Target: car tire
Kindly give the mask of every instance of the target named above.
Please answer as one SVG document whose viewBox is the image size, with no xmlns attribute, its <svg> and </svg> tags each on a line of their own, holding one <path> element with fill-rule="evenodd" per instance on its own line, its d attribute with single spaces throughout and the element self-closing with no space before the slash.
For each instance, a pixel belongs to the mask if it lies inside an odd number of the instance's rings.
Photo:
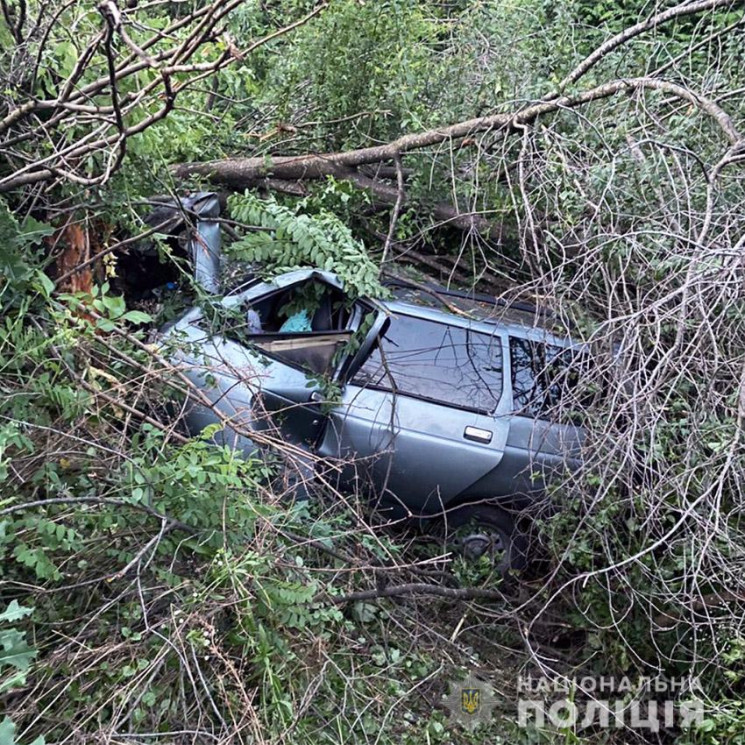
<svg viewBox="0 0 745 745">
<path fill-rule="evenodd" d="M 511 570 L 523 570 L 527 565 L 528 541 L 526 535 L 519 530 L 512 513 L 491 503 L 481 502 L 461 505 L 447 510 L 445 514 L 440 518 L 437 532 L 444 541 L 447 548 L 461 554 L 467 559 L 477 560 L 487 551 L 491 553 L 495 567 L 503 576 Z"/>
</svg>

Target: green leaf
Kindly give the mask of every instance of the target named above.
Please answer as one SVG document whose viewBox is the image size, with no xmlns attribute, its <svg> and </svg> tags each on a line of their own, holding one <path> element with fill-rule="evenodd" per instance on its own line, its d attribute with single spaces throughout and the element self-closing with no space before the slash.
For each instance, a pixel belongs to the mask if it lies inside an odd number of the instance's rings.
<svg viewBox="0 0 745 745">
<path fill-rule="evenodd" d="M 136 324 L 152 322 L 152 317 L 147 313 L 141 311 L 135 310 L 128 311 L 122 316 L 123 320 Z"/>
<path fill-rule="evenodd" d="M 36 279 L 37 285 L 41 293 L 47 298 L 51 297 L 55 287 L 54 283 L 44 272 L 40 271 L 36 275 Z"/>
<path fill-rule="evenodd" d="M 96 328 L 103 331 L 108 332 L 113 331 L 116 327 L 112 320 L 102 318 L 97 320 L 96 324 Z"/>
<path fill-rule="evenodd" d="M 32 217 L 27 217 L 22 224 L 20 228 L 20 237 L 23 242 L 30 244 L 37 244 L 45 237 L 52 235 L 55 232 L 53 227 L 37 220 Z"/>
<path fill-rule="evenodd" d="M 78 53 L 76 48 L 70 41 L 64 41 L 57 44 L 53 50 L 53 54 L 56 59 L 57 67 L 57 72 L 65 78 L 69 76 L 74 68 L 78 58 Z"/>
<path fill-rule="evenodd" d="M 109 317 L 115 319 L 121 317 L 124 313 L 126 309 L 124 298 L 120 296 L 112 296 L 104 295 L 101 300 L 109 315 Z"/>
<path fill-rule="evenodd" d="M 2 651 L 0 651 L 0 669 L 4 666 L 11 666 L 22 672 L 28 669 L 37 652 L 29 647 L 25 638 L 25 634 L 14 629 L 0 631 L 0 646 L 2 646 Z"/>
<path fill-rule="evenodd" d="M 15 724 L 11 721 L 9 717 L 5 716 L 1 722 L 0 720 L 0 745 L 16 745 L 15 734 Z"/>
<path fill-rule="evenodd" d="M 12 600 L 4 612 L 0 614 L 0 622 L 13 622 L 23 618 L 29 615 L 33 612 L 33 608 L 29 607 L 20 606 L 17 600 Z"/>
</svg>

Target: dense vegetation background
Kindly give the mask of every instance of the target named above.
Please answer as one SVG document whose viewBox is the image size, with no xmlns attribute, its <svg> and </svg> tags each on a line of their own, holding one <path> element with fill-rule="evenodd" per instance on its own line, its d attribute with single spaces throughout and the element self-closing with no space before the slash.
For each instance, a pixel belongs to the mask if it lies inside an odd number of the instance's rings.
<svg viewBox="0 0 745 745">
<path fill-rule="evenodd" d="M 649 738 L 690 745 L 744 742 L 743 419 L 745 415 L 745 183 L 745 8 L 739 0 L 668 3 L 571 0 L 392 0 L 152 2 L 0 0 L 0 743 L 125 742 L 622 742 Z M 160 356 L 148 333 L 198 295 L 180 247 L 146 221 L 153 197 L 194 188 L 230 190 L 223 232 L 236 262 L 260 258 L 264 266 L 323 262 L 370 290 L 376 280 L 354 271 L 371 260 L 384 271 L 412 263 L 456 284 L 539 301 L 570 317 L 598 354 L 584 384 L 582 415 L 592 443 L 587 470 L 551 495 L 563 508 L 537 516 L 540 565 L 507 591 L 487 566 L 473 566 L 370 522 L 363 505 L 331 493 L 293 507 L 268 465 L 181 435 L 165 405 L 188 394 L 188 382 Z M 696 727 L 655 732 L 597 727 L 517 727 L 517 680 L 527 673 L 554 676 L 701 676 L 702 689 L 676 695 L 703 701 L 706 716 Z M 469 734 L 448 719 L 441 697 L 469 669 L 491 683 L 498 703 L 492 723 Z M 145 240 L 156 246 L 143 271 Z"/>
</svg>

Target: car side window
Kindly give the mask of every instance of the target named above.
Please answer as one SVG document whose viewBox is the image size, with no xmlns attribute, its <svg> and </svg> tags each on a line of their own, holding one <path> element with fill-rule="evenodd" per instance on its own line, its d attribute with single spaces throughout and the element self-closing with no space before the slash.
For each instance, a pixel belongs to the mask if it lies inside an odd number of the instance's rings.
<svg viewBox="0 0 745 745">
<path fill-rule="evenodd" d="M 390 391 L 481 413 L 490 413 L 495 410 L 502 393 L 502 354 L 500 337 L 432 321 L 402 315 L 393 317 L 384 336 L 353 379 L 352 383 Z"/>
<path fill-rule="evenodd" d="M 545 414 L 550 408 L 559 404 L 568 392 L 577 385 L 580 367 L 577 363 L 581 356 L 575 350 L 516 337 L 510 337 L 511 375 L 513 394 L 513 407 L 515 412 L 530 417 L 539 417 Z"/>
</svg>

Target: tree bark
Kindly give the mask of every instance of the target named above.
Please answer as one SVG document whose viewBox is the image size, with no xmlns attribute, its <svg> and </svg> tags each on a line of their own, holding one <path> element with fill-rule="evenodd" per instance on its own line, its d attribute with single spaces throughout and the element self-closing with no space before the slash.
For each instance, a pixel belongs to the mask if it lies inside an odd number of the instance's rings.
<svg viewBox="0 0 745 745">
<path fill-rule="evenodd" d="M 259 186 L 287 191 L 303 181 L 321 179 L 329 176 L 350 181 L 359 187 L 370 191 L 381 201 L 395 205 L 399 193 L 396 187 L 373 179 L 359 170 L 363 165 L 395 163 L 403 154 L 448 142 L 457 149 L 478 144 L 477 135 L 519 132 L 542 116 L 549 115 L 561 110 L 571 109 L 624 93 L 660 91 L 687 102 L 712 119 L 732 148 L 741 147 L 745 141 L 726 112 L 713 100 L 677 84 L 649 77 L 641 77 L 611 81 L 579 93 L 543 100 L 515 111 L 467 120 L 448 126 L 407 135 L 385 144 L 342 152 L 233 158 L 213 161 L 179 164 L 172 169 L 178 179 L 198 176 L 232 190 L 239 190 Z M 497 239 L 501 238 L 501 227 L 495 227 L 481 215 L 462 212 L 452 205 L 438 204 L 434 209 L 435 216 L 461 229 L 476 230 Z"/>
<path fill-rule="evenodd" d="M 716 102 L 677 84 L 652 78 L 643 77 L 612 81 L 583 92 L 533 104 L 518 111 L 471 119 L 445 127 L 407 135 L 382 145 L 335 153 L 235 158 L 214 161 L 180 164 L 173 170 L 179 179 L 197 174 L 236 190 L 255 185 L 257 181 L 270 177 L 285 180 L 319 179 L 327 176 L 348 177 L 349 171 L 363 165 L 392 161 L 401 154 L 450 141 L 457 147 L 474 144 L 473 136 L 479 133 L 514 132 L 532 123 L 539 117 L 563 109 L 575 108 L 593 101 L 639 90 L 656 90 L 665 92 L 690 103 L 714 120 L 732 146 L 743 140 L 730 117 Z"/>
</svg>

